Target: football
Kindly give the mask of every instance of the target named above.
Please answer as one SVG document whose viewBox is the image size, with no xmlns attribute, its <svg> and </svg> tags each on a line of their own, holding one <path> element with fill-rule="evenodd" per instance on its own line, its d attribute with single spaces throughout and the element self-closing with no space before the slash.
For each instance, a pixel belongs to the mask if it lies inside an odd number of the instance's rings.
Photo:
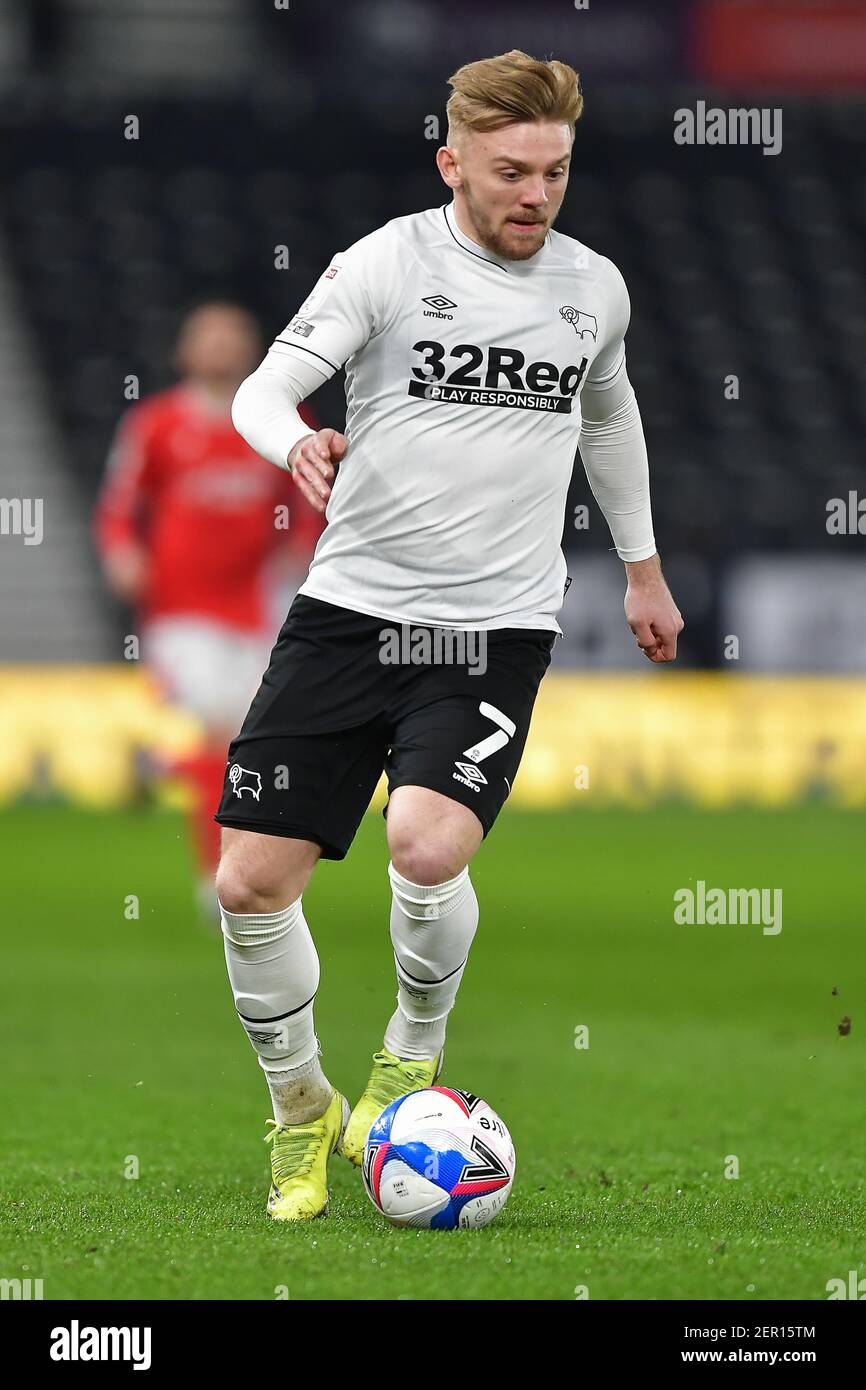
<svg viewBox="0 0 866 1390">
<path fill-rule="evenodd" d="M 509 1132 L 501 1119 L 484 1100 L 472 1093 L 445 1086 L 434 1086 L 409 1093 L 388 1105 L 371 1128 L 364 1151 L 363 1182 L 369 1197 L 380 1212 L 395 1225 L 438 1229 L 477 1228 L 486 1225 L 504 1208 L 512 1186 L 515 1169 L 515 1152 Z"/>
</svg>

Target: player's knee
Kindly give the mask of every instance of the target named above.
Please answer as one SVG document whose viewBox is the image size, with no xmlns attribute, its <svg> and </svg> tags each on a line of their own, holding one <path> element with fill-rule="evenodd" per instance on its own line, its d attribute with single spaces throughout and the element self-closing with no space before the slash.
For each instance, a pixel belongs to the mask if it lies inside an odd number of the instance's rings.
<svg viewBox="0 0 866 1390">
<path fill-rule="evenodd" d="M 396 835 L 390 845 L 391 861 L 397 873 L 410 882 L 423 886 L 429 886 L 445 882 L 460 873 L 465 866 L 466 860 L 460 848 L 447 841 L 440 841 L 416 834 Z"/>
<path fill-rule="evenodd" d="M 269 913 L 281 910 L 301 896 L 312 873 L 316 856 L 308 854 L 289 864 L 264 862 L 235 852 L 223 853 L 216 875 L 215 884 L 217 897 L 224 910 L 231 913 Z"/>
<path fill-rule="evenodd" d="M 303 894 L 322 850 L 310 841 L 260 835 L 247 835 L 241 831 L 225 831 L 220 862 L 215 880 L 217 896 L 226 912 L 280 912 Z"/>
<path fill-rule="evenodd" d="M 216 895 L 223 909 L 232 913 L 253 913 L 259 911 L 269 911 L 270 908 L 262 905 L 267 896 L 262 893 L 262 881 L 254 882 L 251 875 L 245 871 L 244 866 L 232 860 L 223 858 L 220 863 L 215 878 Z"/>
</svg>

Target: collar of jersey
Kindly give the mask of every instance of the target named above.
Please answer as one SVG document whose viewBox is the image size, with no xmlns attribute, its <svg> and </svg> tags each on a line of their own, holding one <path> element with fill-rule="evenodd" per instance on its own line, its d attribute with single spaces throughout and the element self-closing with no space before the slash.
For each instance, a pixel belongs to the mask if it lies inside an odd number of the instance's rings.
<svg viewBox="0 0 866 1390">
<path fill-rule="evenodd" d="M 443 205 L 442 209 L 448 230 L 455 241 L 467 252 L 500 268 L 510 274 L 529 271 L 532 262 L 536 262 L 549 244 L 549 232 L 538 253 L 528 261 L 514 261 L 499 257 L 487 248 L 479 244 L 464 234 L 457 225 L 455 210 L 455 199 L 449 204 Z"/>
</svg>

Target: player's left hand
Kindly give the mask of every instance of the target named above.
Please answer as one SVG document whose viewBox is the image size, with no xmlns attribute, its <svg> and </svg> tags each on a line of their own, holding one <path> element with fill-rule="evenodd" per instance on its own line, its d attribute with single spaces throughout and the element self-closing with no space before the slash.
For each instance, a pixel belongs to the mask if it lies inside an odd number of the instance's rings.
<svg viewBox="0 0 866 1390">
<path fill-rule="evenodd" d="M 657 663 L 676 660 L 678 634 L 683 630 L 684 622 L 681 614 L 675 603 L 662 573 L 659 557 L 656 555 L 647 560 L 627 563 L 628 584 L 624 602 L 625 615 L 637 643 L 648 659 Z"/>
</svg>

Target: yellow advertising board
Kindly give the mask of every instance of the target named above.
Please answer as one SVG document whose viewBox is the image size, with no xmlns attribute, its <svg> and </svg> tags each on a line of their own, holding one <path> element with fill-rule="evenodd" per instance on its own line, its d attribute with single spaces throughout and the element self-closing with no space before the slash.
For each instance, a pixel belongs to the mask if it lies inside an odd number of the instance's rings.
<svg viewBox="0 0 866 1390">
<path fill-rule="evenodd" d="M 854 678 L 740 676 L 718 673 L 695 674 L 661 670 L 638 676 L 548 674 L 541 687 L 531 732 L 512 795 L 513 804 L 546 808 L 596 804 L 642 806 L 672 797 L 714 807 L 745 803 L 776 807 L 818 795 L 851 808 L 866 805 L 866 681 Z M 59 795 L 89 806 L 120 806 L 135 792 L 144 759 L 149 768 L 169 767 L 173 757 L 194 750 L 201 734 L 194 717 L 160 700 L 144 670 L 113 666 L 0 668 L 0 725 L 3 753 L 0 759 L 0 804 L 29 795 Z M 159 795 L 171 801 L 177 793 L 166 783 Z M 381 783 L 374 804 L 382 804 Z"/>
</svg>

